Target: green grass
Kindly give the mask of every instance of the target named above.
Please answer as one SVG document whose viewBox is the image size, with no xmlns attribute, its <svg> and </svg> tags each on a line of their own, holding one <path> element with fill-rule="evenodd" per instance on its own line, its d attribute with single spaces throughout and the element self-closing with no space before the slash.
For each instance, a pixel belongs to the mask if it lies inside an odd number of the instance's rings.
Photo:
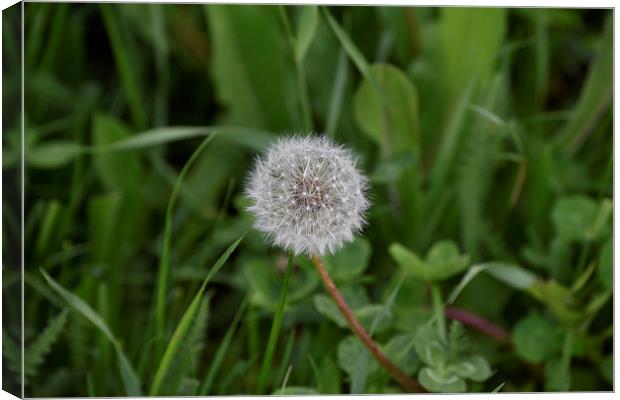
<svg viewBox="0 0 620 400">
<path fill-rule="evenodd" d="M 403 391 L 360 345 L 325 292 L 309 260 L 271 247 L 252 226 L 243 187 L 253 160 L 281 135 L 310 131 L 328 135 L 354 151 L 371 184 L 372 207 L 362 237 L 324 260 L 327 268 L 356 316 L 395 363 L 429 390 L 439 392 L 599 391 L 612 389 L 613 208 L 612 17 L 610 10 L 522 8 L 498 9 L 475 8 L 69 4 L 26 3 L 25 8 L 25 313 L 26 397 L 72 396 L 398 393 Z M 7 305 L 20 296 L 20 135 L 19 102 L 5 101 L 3 128 L 3 297 Z M 3 12 L 4 99 L 19 98 L 19 8 Z M 19 308 L 5 307 L 3 325 L 4 383 L 7 390 L 20 394 L 20 353 L 12 350 L 21 340 Z M 509 333 L 508 344 L 476 329 L 486 322 Z M 446 306 L 464 310 L 463 327 L 442 314 Z"/>
</svg>

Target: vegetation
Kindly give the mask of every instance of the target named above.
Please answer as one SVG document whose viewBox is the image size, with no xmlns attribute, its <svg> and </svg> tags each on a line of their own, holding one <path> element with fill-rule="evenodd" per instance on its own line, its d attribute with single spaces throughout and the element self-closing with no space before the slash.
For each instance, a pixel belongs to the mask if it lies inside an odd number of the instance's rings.
<svg viewBox="0 0 620 400">
<path fill-rule="evenodd" d="M 323 262 L 352 310 L 391 361 L 430 392 L 612 390 L 612 124 L 612 14 L 611 10 L 187 5 L 25 3 L 25 138 L 25 396 L 69 396 L 392 393 L 403 391 L 354 336 L 306 256 L 293 257 L 270 246 L 253 227 L 242 187 L 255 156 L 281 135 L 303 132 L 323 133 L 353 149 L 370 180 L 372 205 L 363 235 Z M 20 288 L 20 11 L 15 7 L 3 13 L 4 94 L 3 186 L 3 335 L 4 389 L 20 393 Z"/>
</svg>

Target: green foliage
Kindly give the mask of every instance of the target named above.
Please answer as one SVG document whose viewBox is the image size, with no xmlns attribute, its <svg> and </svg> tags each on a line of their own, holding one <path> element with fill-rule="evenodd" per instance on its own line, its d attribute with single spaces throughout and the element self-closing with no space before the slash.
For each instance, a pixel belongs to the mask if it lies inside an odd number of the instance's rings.
<svg viewBox="0 0 620 400">
<path fill-rule="evenodd" d="M 117 4 L 24 3 L 24 146 L 19 102 L 5 102 L 3 126 L 3 297 L 6 305 L 21 297 L 20 221 L 21 157 L 23 149 L 25 186 L 24 339 L 26 346 L 26 397 L 141 395 L 144 391 L 171 396 L 278 394 L 384 394 L 404 391 L 358 341 L 305 255 L 288 259 L 255 230 L 243 189 L 251 162 L 284 134 L 312 132 L 328 135 L 352 150 L 369 179 L 372 204 L 363 233 L 337 252 L 323 257 L 326 268 L 361 324 L 395 364 L 431 392 L 611 390 L 613 363 L 613 73 L 613 14 L 605 9 L 370 7 Z M 3 11 L 4 99 L 20 99 L 20 7 Z M 16 393 L 20 392 L 20 308 L 3 309 L 4 386 Z"/>
<path fill-rule="evenodd" d="M 449 338 L 444 339 L 437 333 L 438 326 L 433 324 L 426 324 L 417 329 L 415 336 L 416 340 L 415 347 L 417 353 L 425 366 L 421 368 L 418 374 L 419 381 L 425 389 L 434 392 L 465 392 L 467 387 L 466 381 L 482 382 L 488 379 L 493 373 L 486 359 L 479 355 L 468 355 L 468 347 L 464 339 L 461 325 L 455 322 L 450 329 Z"/>
<path fill-rule="evenodd" d="M 350 282 L 362 275 L 369 265 L 372 249 L 370 243 L 364 237 L 359 237 L 352 242 L 346 245 L 335 254 L 324 256 L 324 264 L 332 279 L 336 282 Z"/>
<path fill-rule="evenodd" d="M 429 250 L 423 262 L 416 254 L 411 252 L 399 244 L 395 244 L 391 245 L 389 251 L 392 256 L 406 273 L 428 282 L 440 281 L 451 277 L 463 271 L 469 264 L 469 256 L 460 254 L 458 248 L 454 242 L 450 241 L 439 241 Z"/>
<path fill-rule="evenodd" d="M 560 329 L 549 320 L 537 313 L 532 313 L 519 321 L 513 330 L 512 337 L 517 354 L 525 360 L 534 363 L 541 363 L 560 351 L 562 335 Z"/>
<path fill-rule="evenodd" d="M 53 318 L 51 318 L 46 327 L 36 339 L 36 340 L 27 346 L 24 353 L 24 373 L 32 377 L 36 376 L 39 365 L 43 363 L 45 355 L 51 350 L 52 345 L 56 342 L 66 323 L 68 312 L 65 308 L 60 314 Z"/>
<path fill-rule="evenodd" d="M 594 200 L 584 196 L 561 197 L 554 207 L 552 213 L 552 219 L 556 232 L 560 239 L 571 241 L 586 241 L 600 238 L 608 227 L 608 223 L 611 212 L 611 205 L 607 202 L 603 202 L 599 207 Z"/>
</svg>

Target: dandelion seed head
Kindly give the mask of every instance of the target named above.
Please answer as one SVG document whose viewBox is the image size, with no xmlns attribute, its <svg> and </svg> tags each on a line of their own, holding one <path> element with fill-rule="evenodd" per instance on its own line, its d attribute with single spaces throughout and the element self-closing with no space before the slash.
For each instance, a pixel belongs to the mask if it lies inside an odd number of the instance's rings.
<svg viewBox="0 0 620 400">
<path fill-rule="evenodd" d="M 249 209 L 255 217 L 255 228 L 264 233 L 275 245 L 292 251 L 296 254 L 322 255 L 326 253 L 333 253 L 354 237 L 362 228 L 365 223 L 365 211 L 371 206 L 365 194 L 367 187 L 367 179 L 357 168 L 355 159 L 350 151 L 325 137 L 317 136 L 294 136 L 281 139 L 269 148 L 266 154 L 257 160 L 247 182 L 246 193 L 251 202 Z"/>
</svg>

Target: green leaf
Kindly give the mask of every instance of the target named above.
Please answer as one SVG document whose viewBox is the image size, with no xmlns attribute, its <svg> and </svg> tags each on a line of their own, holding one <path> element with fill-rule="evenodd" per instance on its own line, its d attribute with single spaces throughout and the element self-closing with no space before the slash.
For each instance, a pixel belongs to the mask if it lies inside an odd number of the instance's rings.
<svg viewBox="0 0 620 400">
<path fill-rule="evenodd" d="M 483 80 L 489 77 L 497 60 L 497 54 L 506 33 L 507 10 L 503 8 L 481 8 L 447 7 L 441 9 L 441 15 L 439 25 L 440 48 L 443 56 L 443 65 L 446 71 L 446 77 L 454 94 L 461 91 L 471 79 L 476 78 Z"/>
<path fill-rule="evenodd" d="M 311 44 L 315 34 L 319 19 L 318 11 L 318 7 L 313 5 L 301 6 L 301 13 L 299 19 L 296 44 L 295 48 L 296 58 L 298 62 L 304 59 L 307 51 Z"/>
<path fill-rule="evenodd" d="M 93 151 L 100 152 L 130 150 L 147 148 L 176 141 L 209 135 L 213 135 L 223 139 L 255 151 L 264 151 L 275 139 L 274 135 L 265 131 L 246 127 L 226 126 L 168 126 L 141 132 L 125 139 L 116 141 L 106 146 L 99 148 L 94 148 Z"/>
<path fill-rule="evenodd" d="M 347 244 L 335 254 L 327 254 L 323 259 L 325 266 L 333 280 L 337 282 L 348 282 L 362 275 L 367 268 L 369 264 L 372 249 L 368 240 L 362 237 L 357 237 L 354 241 Z"/>
<path fill-rule="evenodd" d="M 434 326 L 428 323 L 421 326 L 416 330 L 414 346 L 419 357 L 426 365 L 434 366 L 439 366 L 444 365 L 447 359 L 447 351 L 444 344 L 441 341 Z"/>
<path fill-rule="evenodd" d="M 402 152 L 410 152 L 416 156 L 419 154 L 418 99 L 416 88 L 406 74 L 396 67 L 388 64 L 375 64 L 370 67 L 369 73 L 372 77 L 372 81 L 365 79 L 358 88 L 354 97 L 354 106 L 356 122 L 369 137 L 382 147 L 386 154 L 390 155 Z M 375 87 L 375 82 L 379 87 Z"/>
<path fill-rule="evenodd" d="M 313 302 L 315 307 L 319 313 L 328 318 L 337 325 L 342 328 L 347 328 L 348 324 L 346 320 L 342 315 L 338 307 L 330 297 L 324 294 L 318 294 L 313 297 Z"/>
<path fill-rule="evenodd" d="M 404 333 L 392 337 L 384 347 L 385 353 L 389 359 L 397 365 L 401 370 L 407 374 L 412 375 L 417 371 L 421 364 L 421 361 L 415 350 L 415 336 L 410 333 Z"/>
<path fill-rule="evenodd" d="M 466 385 L 464 380 L 455 374 L 451 373 L 444 369 L 424 367 L 420 371 L 418 375 L 418 379 L 421 385 L 426 389 L 432 392 L 441 393 L 454 393 L 465 392 L 466 388 Z"/>
<path fill-rule="evenodd" d="M 379 366 L 373 357 L 371 357 L 368 351 L 356 336 L 350 335 L 339 342 L 337 352 L 338 364 L 342 370 L 344 370 L 349 376 L 353 376 L 356 372 L 356 371 L 360 354 L 366 353 L 369 358 L 369 362 L 367 363 L 368 369 L 367 374 L 370 374 L 377 370 Z"/>
<path fill-rule="evenodd" d="M 111 341 L 115 348 L 120 372 L 123 383 L 127 396 L 141 396 L 140 383 L 138 376 L 124 353 L 120 344 L 111 331 L 105 322 L 89 305 L 80 298 L 67 290 L 50 277 L 44 270 L 40 270 L 44 277 L 53 290 L 75 310 L 94 325 Z"/>
<path fill-rule="evenodd" d="M 515 351 L 520 358 L 532 363 L 540 363 L 559 353 L 561 348 L 562 338 L 562 333 L 559 328 L 544 317 L 537 313 L 530 313 L 528 316 L 520 320 L 515 327 L 512 334 L 512 340 L 515 346 Z"/>
<path fill-rule="evenodd" d="M 251 297 L 252 303 L 272 312 L 276 311 L 283 288 L 283 282 L 282 277 L 275 267 L 276 261 L 271 258 L 254 257 L 244 262 L 243 269 L 243 274 L 250 288 Z M 318 275 L 311 269 L 307 268 L 301 268 L 291 275 L 286 298 L 287 304 L 291 304 L 299 301 L 303 299 L 315 289 L 319 283 Z"/>
<path fill-rule="evenodd" d="M 383 315 L 384 311 L 384 305 L 380 304 L 369 304 L 356 309 L 354 313 L 358 320 L 370 334 L 375 333 L 380 333 L 389 328 L 391 324 L 391 319 L 390 321 L 391 314 L 388 308 L 388 312 L 387 316 Z M 371 329 L 375 320 L 379 321 L 374 325 L 374 331 Z"/>
<path fill-rule="evenodd" d="M 429 282 L 440 281 L 459 273 L 466 268 L 470 261 L 469 256 L 460 254 L 457 245 L 450 241 L 439 241 L 430 249 L 424 261 L 403 246 L 397 243 L 390 246 L 389 251 L 393 258 L 396 260 L 406 273 Z"/>
<path fill-rule="evenodd" d="M 606 289 L 611 290 L 613 289 L 613 239 L 610 237 L 600 251 L 598 259 L 598 263 L 597 276 L 599 280 Z"/>
<path fill-rule="evenodd" d="M 499 262 L 490 262 L 471 266 L 459 283 L 453 290 L 448 299 L 448 303 L 453 303 L 464 288 L 480 273 L 485 271 L 497 279 L 518 290 L 526 290 L 531 289 L 540 278 L 528 271 L 518 266 Z"/>
<path fill-rule="evenodd" d="M 67 318 L 68 312 L 67 308 L 58 315 L 50 319 L 46 327 L 37 337 L 34 341 L 26 347 L 24 361 L 24 372 L 25 374 L 33 377 L 37 375 L 37 368 L 43 363 L 44 358 L 51 349 L 52 345 L 56 342 L 65 325 Z"/>
<path fill-rule="evenodd" d="M 41 169 L 51 169 L 63 167 L 70 162 L 73 161 L 76 156 L 82 153 L 83 149 L 80 145 L 74 142 L 65 140 L 53 140 L 37 144 L 28 149 L 25 159 L 29 167 Z"/>
<path fill-rule="evenodd" d="M 469 256 L 465 255 L 461 255 L 457 246 L 453 241 L 439 241 L 429 250 L 425 261 L 431 280 L 436 281 L 445 279 L 455 275 L 462 271 L 468 266 L 470 261 Z"/>
<path fill-rule="evenodd" d="M 516 289 L 523 290 L 531 288 L 539 278 L 534 274 L 525 269 L 515 265 L 496 263 L 491 263 L 492 267 L 487 270 L 488 273 L 497 279 Z"/>
<path fill-rule="evenodd" d="M 482 382 L 488 379 L 493 373 L 487 361 L 482 356 L 472 356 L 472 357 L 449 366 L 447 370 L 461 377 L 478 382 Z"/>
<path fill-rule="evenodd" d="M 104 185 L 110 189 L 128 193 L 136 191 L 136 182 L 144 181 L 144 177 L 145 173 L 139 157 L 134 153 L 94 153 L 94 160 L 95 171 Z M 120 121 L 112 117 L 101 114 L 97 114 L 93 119 L 93 142 L 96 147 L 109 145 L 109 144 L 127 139 L 131 137 L 131 130 Z"/>
<path fill-rule="evenodd" d="M 204 5 L 212 53 L 210 68 L 218 101 L 226 110 L 225 121 L 230 124 L 243 124 L 254 127 L 267 128 L 277 131 L 288 129 L 295 124 L 291 116 L 292 110 L 288 105 L 291 96 L 295 95 L 294 87 L 295 83 L 294 69 L 287 52 L 286 43 L 279 28 L 280 21 L 276 7 L 258 7 L 251 5 L 226 6 L 226 5 Z M 293 114 L 296 119 L 300 116 Z"/>
<path fill-rule="evenodd" d="M 430 281 L 430 272 L 425 264 L 417 255 L 410 251 L 402 245 L 398 243 L 394 243 L 389 248 L 389 253 L 406 273 L 417 278 L 427 281 Z"/>
<path fill-rule="evenodd" d="M 594 238 L 595 233 L 591 230 L 597 220 L 598 212 L 599 208 L 594 200 L 588 197 L 581 195 L 574 195 L 560 198 L 553 208 L 551 217 L 556 231 L 559 236 L 567 240 L 582 241 L 586 241 Z"/>
<path fill-rule="evenodd" d="M 202 299 L 203 293 L 208 283 L 223 266 L 242 240 L 245 235 L 243 235 L 230 245 L 224 253 L 220 256 L 203 281 L 198 291 L 184 313 L 172 336 L 156 371 L 150 391 L 149 395 L 153 396 L 158 394 L 173 359 L 191 325 L 198 310 Z"/>
<path fill-rule="evenodd" d="M 341 294 L 349 307 L 357 316 L 363 315 L 364 320 L 359 322 L 367 329 L 369 329 L 374 319 L 380 311 L 376 307 L 364 308 L 368 306 L 368 299 L 362 287 L 354 286 L 356 287 L 345 287 L 341 289 Z M 317 311 L 334 322 L 341 328 L 348 328 L 349 325 L 336 304 L 330 296 L 320 293 L 313 297 L 314 304 Z"/>
<path fill-rule="evenodd" d="M 548 306 L 554 315 L 562 322 L 568 324 L 572 324 L 582 318 L 580 311 L 575 308 L 575 300 L 572 296 L 568 288 L 553 280 L 548 281 L 537 281 L 528 291 L 532 296 Z M 602 296 L 607 296 L 603 292 Z"/>
</svg>

